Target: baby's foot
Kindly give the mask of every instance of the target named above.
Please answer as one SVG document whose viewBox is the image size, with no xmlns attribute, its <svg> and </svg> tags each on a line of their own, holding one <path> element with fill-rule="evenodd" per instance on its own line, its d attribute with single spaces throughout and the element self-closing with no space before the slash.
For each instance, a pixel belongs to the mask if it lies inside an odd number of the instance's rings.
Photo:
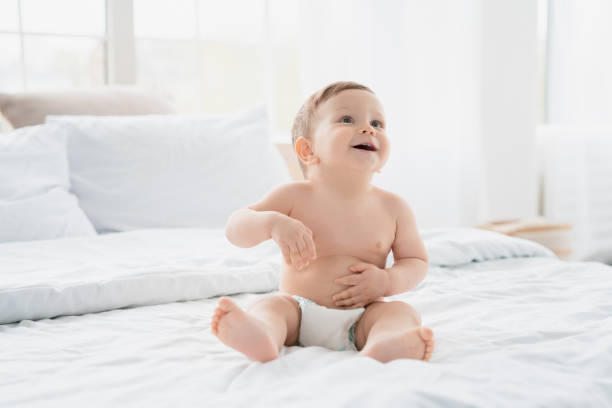
<svg viewBox="0 0 612 408">
<path fill-rule="evenodd" d="M 242 310 L 235 302 L 228 298 L 222 297 L 219 301 L 217 307 L 214 312 L 211 322 L 211 331 L 226 345 L 244 354 L 251 359 L 262 362 L 273 360 L 279 355 L 279 350 L 272 336 L 268 334 L 269 330 L 268 326 L 262 321 Z"/>
<path fill-rule="evenodd" d="M 400 358 L 417 359 L 429 361 L 433 352 L 434 346 L 433 332 L 430 328 L 417 327 L 406 331 L 395 333 L 390 333 L 374 340 L 370 343 L 366 343 L 359 355 L 368 356 L 384 363 Z"/>
</svg>

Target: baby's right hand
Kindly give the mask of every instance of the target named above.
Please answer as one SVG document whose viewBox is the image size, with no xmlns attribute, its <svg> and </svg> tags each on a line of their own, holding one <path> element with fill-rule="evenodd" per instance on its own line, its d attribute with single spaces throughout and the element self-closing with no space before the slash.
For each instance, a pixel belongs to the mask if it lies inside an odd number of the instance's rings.
<svg viewBox="0 0 612 408">
<path fill-rule="evenodd" d="M 310 259 L 316 259 L 316 251 L 312 231 L 298 220 L 284 215 L 276 218 L 271 227 L 271 237 L 277 243 L 281 250 L 286 263 L 295 266 L 298 270 L 308 265 Z"/>
</svg>

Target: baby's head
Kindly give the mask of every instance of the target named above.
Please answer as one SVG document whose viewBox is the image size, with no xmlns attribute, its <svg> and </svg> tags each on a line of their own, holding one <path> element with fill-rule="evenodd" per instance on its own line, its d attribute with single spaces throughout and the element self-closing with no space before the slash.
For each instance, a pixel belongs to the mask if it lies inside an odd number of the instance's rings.
<svg viewBox="0 0 612 408">
<path fill-rule="evenodd" d="M 350 168 L 371 172 L 380 170 L 388 158 L 389 144 L 385 131 L 385 120 L 382 106 L 371 89 L 356 82 L 335 82 L 312 94 L 302 106 L 295 117 L 292 130 L 292 142 L 305 178 L 308 178 L 308 167 L 323 163 L 329 166 L 338 166 L 342 169 Z"/>
</svg>

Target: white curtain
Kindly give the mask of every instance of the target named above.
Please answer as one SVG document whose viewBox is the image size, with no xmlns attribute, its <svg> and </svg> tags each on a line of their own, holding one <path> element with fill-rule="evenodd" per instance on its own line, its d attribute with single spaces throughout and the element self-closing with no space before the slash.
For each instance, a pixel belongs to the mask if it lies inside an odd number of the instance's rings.
<svg viewBox="0 0 612 408">
<path fill-rule="evenodd" d="M 546 159 L 544 171 L 545 179 L 544 200 L 545 214 L 549 217 L 572 223 L 574 230 L 576 259 L 596 260 L 612 262 L 612 138 L 612 0 L 571 1 L 551 0 L 549 4 L 548 113 L 549 126 L 540 128 L 541 148 Z"/>
<path fill-rule="evenodd" d="M 404 197 L 414 210 L 420 228 L 459 226 L 474 226 L 487 218 L 486 194 L 483 170 L 480 108 L 481 1 L 430 0 L 426 1 L 378 0 L 332 1 L 314 0 L 301 2 L 300 46 L 302 98 L 335 80 L 354 80 L 370 86 L 377 94 L 385 108 L 392 151 L 388 163 L 374 179 L 374 184 Z"/>
<path fill-rule="evenodd" d="M 549 4 L 550 11 L 549 32 L 549 42 L 548 123 L 555 124 L 590 125 L 612 124 L 612 0 L 567 1 L 551 0 Z"/>
</svg>

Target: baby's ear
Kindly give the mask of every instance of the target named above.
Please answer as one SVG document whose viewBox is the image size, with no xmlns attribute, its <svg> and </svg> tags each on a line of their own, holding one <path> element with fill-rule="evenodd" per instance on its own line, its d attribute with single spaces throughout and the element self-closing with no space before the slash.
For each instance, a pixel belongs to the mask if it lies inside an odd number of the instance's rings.
<svg viewBox="0 0 612 408">
<path fill-rule="evenodd" d="M 295 150 L 298 157 L 303 163 L 308 164 L 313 164 L 318 162 L 318 158 L 314 153 L 312 149 L 311 142 L 307 139 L 303 137 L 299 137 L 296 141 L 295 146 Z"/>
</svg>

